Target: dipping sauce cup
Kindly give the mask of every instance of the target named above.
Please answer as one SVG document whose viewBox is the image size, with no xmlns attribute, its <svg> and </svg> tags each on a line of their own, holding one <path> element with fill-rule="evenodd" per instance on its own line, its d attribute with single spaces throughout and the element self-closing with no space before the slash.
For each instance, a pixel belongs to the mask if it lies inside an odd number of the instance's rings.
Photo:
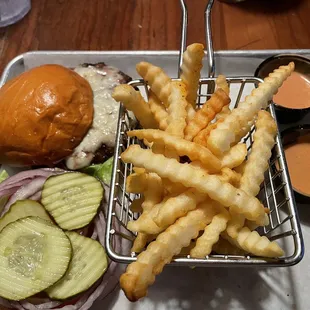
<svg viewBox="0 0 310 310">
<path fill-rule="evenodd" d="M 282 65 L 286 65 L 292 61 L 295 63 L 295 71 L 283 84 L 280 88 L 277 94 L 273 97 L 279 129 L 281 136 L 291 181 L 295 194 L 296 201 L 300 203 L 310 203 L 310 109 L 310 59 L 298 55 L 288 54 L 283 54 L 268 58 L 260 64 L 255 73 L 256 77 L 264 78 L 276 68 Z"/>
<path fill-rule="evenodd" d="M 278 92 L 273 98 L 277 114 L 277 118 L 280 123 L 289 123 L 298 121 L 306 115 L 310 110 L 310 59 L 297 55 L 283 54 L 268 58 L 260 64 L 255 73 L 256 77 L 264 78 L 276 68 L 282 65 L 286 65 L 292 61 L 295 63 L 295 70 L 291 76 L 283 83 Z"/>
<path fill-rule="evenodd" d="M 297 202 L 304 203 L 310 203 L 310 162 L 309 158 L 310 152 L 310 125 L 303 125 L 295 127 L 289 128 L 281 132 L 282 140 L 283 145 L 288 168 L 292 185 L 295 193 L 295 198 Z"/>
</svg>

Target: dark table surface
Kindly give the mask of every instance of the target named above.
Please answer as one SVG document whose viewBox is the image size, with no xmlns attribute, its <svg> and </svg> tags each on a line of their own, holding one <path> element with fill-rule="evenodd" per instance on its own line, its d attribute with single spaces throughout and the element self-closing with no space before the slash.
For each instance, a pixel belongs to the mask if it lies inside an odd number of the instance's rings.
<svg viewBox="0 0 310 310">
<path fill-rule="evenodd" d="M 180 40 L 180 26 L 181 12 L 178 0 L 32 0 L 32 10 L 23 20 L 16 24 L 0 29 L 0 73 L 9 61 L 18 54 L 31 50 L 174 50 L 179 48 Z M 310 0 L 250 0 L 237 4 L 230 4 L 222 3 L 216 0 L 212 18 L 214 46 L 215 50 L 265 49 L 310 48 Z M 187 0 L 189 14 L 188 43 L 197 42 L 205 42 L 204 23 L 203 11 L 207 0 Z"/>
</svg>

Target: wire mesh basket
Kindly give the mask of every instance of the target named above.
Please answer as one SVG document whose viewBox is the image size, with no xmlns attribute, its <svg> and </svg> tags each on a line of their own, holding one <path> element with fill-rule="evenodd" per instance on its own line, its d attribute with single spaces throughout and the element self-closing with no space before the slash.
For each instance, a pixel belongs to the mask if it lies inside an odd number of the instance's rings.
<svg viewBox="0 0 310 310">
<path fill-rule="evenodd" d="M 285 256 L 280 258 L 267 258 L 251 256 L 223 255 L 210 255 L 202 259 L 194 259 L 188 255 L 175 257 L 169 265 L 198 266 L 242 266 L 253 265 L 276 266 L 289 266 L 297 263 L 302 259 L 304 250 L 300 225 L 293 193 L 280 136 L 278 133 L 267 172 L 258 197 L 265 207 L 269 209 L 269 225 L 259 228 L 260 235 L 265 235 L 271 240 L 277 240 L 285 249 Z M 107 224 L 106 245 L 107 252 L 111 259 L 123 263 L 135 262 L 137 254 L 129 252 L 125 253 L 116 251 L 113 240 L 117 235 L 131 242 L 135 239 L 135 234 L 126 229 L 128 221 L 139 218 L 139 213 L 133 213 L 130 209 L 130 203 L 139 196 L 125 192 L 126 177 L 132 172 L 132 165 L 123 163 L 120 157 L 121 154 L 129 145 L 142 143 L 135 138 L 126 136 L 127 131 L 136 128 L 136 124 L 132 122 L 129 114 L 121 104 L 117 132 L 113 171 L 111 185 Z M 205 13 L 207 50 L 209 77 L 200 79 L 200 84 L 197 102 L 199 108 L 212 94 L 215 87 L 213 50 L 211 36 L 211 25 L 210 18 L 213 0 L 209 0 Z M 231 91 L 235 95 L 231 103 L 231 108 L 238 106 L 238 103 L 256 87 L 263 80 L 252 77 L 228 77 L 227 80 L 230 85 Z M 183 15 L 181 43 L 179 65 L 182 65 L 182 54 L 185 49 L 186 40 L 187 12 L 184 0 L 180 0 Z M 136 80 L 128 83 L 139 89 L 144 96 L 148 97 L 148 85 L 142 80 Z M 254 126 L 244 140 L 249 152 L 253 142 Z M 274 107 L 271 101 L 268 107 L 272 117 L 276 118 Z M 122 229 L 116 229 L 119 225 Z"/>
</svg>

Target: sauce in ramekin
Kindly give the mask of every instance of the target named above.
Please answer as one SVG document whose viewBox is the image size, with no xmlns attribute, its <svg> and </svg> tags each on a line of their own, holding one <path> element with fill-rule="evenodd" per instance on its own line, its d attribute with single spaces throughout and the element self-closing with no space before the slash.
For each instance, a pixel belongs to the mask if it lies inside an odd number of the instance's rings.
<svg viewBox="0 0 310 310">
<path fill-rule="evenodd" d="M 292 185 L 295 190 L 303 195 L 310 196 L 310 161 L 309 157 L 310 153 L 310 134 L 300 137 L 292 144 L 288 145 L 285 149 L 285 153 L 289 172 Z"/>
<path fill-rule="evenodd" d="M 281 106 L 288 108 L 298 109 L 302 109 L 310 107 L 310 77 L 297 72 L 293 72 L 290 77 L 286 80 L 280 88 L 277 94 L 273 98 L 274 103 Z"/>
</svg>

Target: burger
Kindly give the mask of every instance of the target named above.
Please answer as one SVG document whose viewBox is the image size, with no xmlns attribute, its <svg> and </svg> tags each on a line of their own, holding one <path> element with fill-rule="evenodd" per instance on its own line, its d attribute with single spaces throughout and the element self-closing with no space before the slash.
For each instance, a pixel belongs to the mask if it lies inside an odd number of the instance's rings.
<svg viewBox="0 0 310 310">
<path fill-rule="evenodd" d="M 108 66 L 103 63 L 97 64 L 83 64 L 72 70 L 63 66 L 52 64 L 40 66 L 23 73 L 5 84 L 0 90 L 0 163 L 15 166 L 44 166 L 51 167 L 58 166 L 72 170 L 82 169 L 93 163 L 101 163 L 113 155 L 119 107 L 119 103 L 114 100 L 111 95 L 114 87 L 119 84 L 126 83 L 132 79 L 116 68 Z"/>
<path fill-rule="evenodd" d="M 22 288 L 27 294 L 20 297 L 6 295 L 7 287 L 0 289 L 0 307 L 23 309 L 57 309 L 88 310 L 98 298 L 104 298 L 116 287 L 122 269 L 118 264 L 108 259 L 103 252 L 106 223 L 105 215 L 107 206 L 109 179 L 111 172 L 111 160 L 114 150 L 119 108 L 119 104 L 111 96 L 114 86 L 130 81 L 130 77 L 113 67 L 98 62 L 98 64 L 84 64 L 72 69 L 57 65 L 45 65 L 29 70 L 6 83 L 0 90 L 0 164 L 27 168 L 11 177 L 4 171 L 0 172 L 0 238 L 3 238 L 7 226 L 17 224 L 21 221 L 34 220 L 59 230 L 61 225 L 43 204 L 45 187 L 53 177 L 68 177 L 55 182 L 64 197 L 51 200 L 57 204 L 64 202 L 68 218 L 75 219 L 79 211 L 76 203 L 72 203 L 69 211 L 70 199 L 78 199 L 81 208 L 80 219 L 89 219 L 81 225 L 69 228 L 69 233 L 86 241 L 95 243 L 102 254 L 100 261 L 106 260 L 107 265 L 99 267 L 99 272 L 89 282 L 89 277 L 81 276 L 91 267 L 94 275 L 94 266 L 98 267 L 95 260 L 98 256 L 91 252 L 91 258 L 79 254 L 80 249 L 86 252 L 91 251 L 86 247 L 77 246 L 74 250 L 71 240 L 70 261 L 61 279 L 51 286 L 38 288 L 37 278 L 28 275 L 29 280 Z M 19 229 L 13 229 L 16 238 L 8 238 L 16 249 L 5 256 L 7 260 L 14 263 L 5 269 L 5 273 L 15 272 L 15 267 L 22 271 L 22 279 L 28 276 L 23 274 L 25 265 L 34 270 L 51 270 L 39 264 L 37 257 L 44 257 L 41 262 L 54 261 L 57 268 L 61 261 L 50 255 L 52 247 L 44 240 L 44 252 L 37 245 L 34 253 L 32 246 L 37 244 L 36 238 L 40 233 L 37 228 L 30 232 L 26 229 L 17 235 Z M 55 296 L 48 291 L 54 284 L 56 288 L 67 278 L 73 279 L 72 269 L 78 270 L 79 279 L 75 278 L 74 289 L 68 290 L 69 294 Z M 127 239 L 116 236 L 113 241 L 115 249 L 129 251 Z M 94 196 L 99 187 L 101 196 L 91 217 L 85 213 L 93 203 Z M 10 276 L 10 290 L 14 294 L 19 278 Z M 80 181 L 73 184 L 71 179 L 81 175 L 87 180 L 82 187 Z M 89 184 L 88 174 L 93 175 L 92 181 L 97 182 L 98 188 L 94 190 Z M 80 266 L 74 268 L 73 261 L 83 262 Z M 62 230 L 68 236 L 68 226 Z M 83 288 L 75 290 L 82 282 Z M 82 173 L 67 170 L 82 170 Z M 121 224 L 117 224 L 117 229 L 121 230 Z M 35 287 L 31 294 L 27 292 Z M 54 281 L 47 276 L 48 281 Z"/>
</svg>

